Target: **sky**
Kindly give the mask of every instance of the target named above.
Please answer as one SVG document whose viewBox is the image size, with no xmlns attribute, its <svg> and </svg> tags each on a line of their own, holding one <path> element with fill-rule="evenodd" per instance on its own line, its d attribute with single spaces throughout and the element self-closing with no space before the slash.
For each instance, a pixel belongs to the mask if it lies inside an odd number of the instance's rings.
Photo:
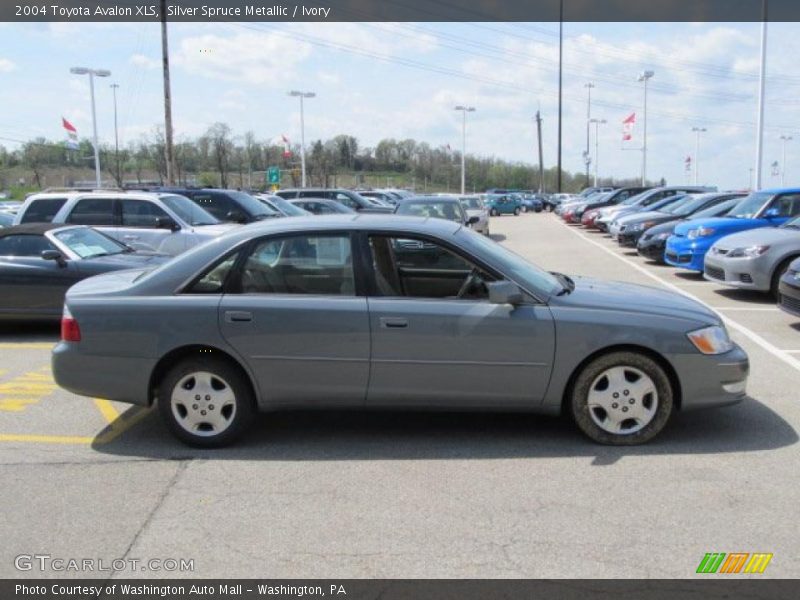
<svg viewBox="0 0 800 600">
<path fill-rule="evenodd" d="M 260 140 L 271 140 L 283 134 L 299 143 L 299 101 L 286 95 L 293 88 L 318 94 L 305 105 L 306 142 L 343 133 L 357 136 L 362 146 L 373 146 L 382 138 L 412 138 L 438 146 L 461 147 L 461 115 L 452 108 L 463 103 L 478 109 L 467 117 L 467 153 L 536 164 L 535 114 L 542 111 L 545 166 L 556 165 L 558 69 L 558 25 L 554 23 L 185 23 L 169 25 L 175 139 L 198 136 L 216 121 L 228 122 L 237 136 L 252 130 Z M 760 23 L 566 23 L 564 27 L 563 124 L 563 166 L 569 171 L 583 171 L 587 116 L 587 82 L 593 83 L 591 117 L 608 121 L 599 127 L 599 176 L 640 177 L 644 89 L 637 77 L 645 68 L 655 73 L 648 86 L 648 179 L 684 185 L 695 177 L 684 169 L 686 156 L 695 157 L 696 127 L 707 129 L 700 137 L 699 182 L 725 189 L 748 187 L 755 159 Z M 118 116 L 121 144 L 135 141 L 163 123 L 160 26 L 148 23 L 53 23 L 49 24 L 0 24 L 0 89 L 4 89 L 0 126 L 0 144 L 13 148 L 17 142 L 39 136 L 62 140 L 61 115 L 73 123 L 83 138 L 92 135 L 88 78 L 69 74 L 70 66 L 111 69 L 112 78 L 95 80 L 100 142 L 114 142 L 112 83 L 118 83 Z M 795 137 L 786 144 L 786 184 L 800 184 L 800 23 L 770 23 L 767 62 L 763 186 L 781 184 L 770 165 L 776 160 L 783 167 L 781 134 Z M 622 143 L 622 120 L 635 111 L 637 120 L 631 142 Z M 591 127 L 590 151 L 595 160 L 595 126 Z"/>
</svg>

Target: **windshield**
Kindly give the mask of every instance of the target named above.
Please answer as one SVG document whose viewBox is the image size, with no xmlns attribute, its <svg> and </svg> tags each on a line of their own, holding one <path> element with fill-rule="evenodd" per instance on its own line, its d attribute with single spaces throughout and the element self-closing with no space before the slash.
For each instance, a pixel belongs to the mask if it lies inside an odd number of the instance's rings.
<svg viewBox="0 0 800 600">
<path fill-rule="evenodd" d="M 563 287 L 553 275 L 541 269 L 505 247 L 489 238 L 470 229 L 461 228 L 456 235 L 467 236 L 471 245 L 477 248 L 478 254 L 488 257 L 491 261 L 498 264 L 507 274 L 532 291 L 538 291 L 549 295 L 560 291 Z"/>
<path fill-rule="evenodd" d="M 237 191 L 226 191 L 225 194 L 236 201 L 239 206 L 248 214 L 253 217 L 265 216 L 276 216 L 278 213 L 248 194 Z"/>
<path fill-rule="evenodd" d="M 754 192 L 742 200 L 728 216 L 735 218 L 742 218 L 744 219 L 753 218 L 759 211 L 774 195 L 766 192 Z"/>
<path fill-rule="evenodd" d="M 679 216 L 685 216 L 691 214 L 708 201 L 708 197 L 704 196 L 693 196 L 691 195 L 686 197 L 685 201 L 676 206 L 675 205 L 664 211 Z"/>
<path fill-rule="evenodd" d="M 278 196 L 268 196 L 267 200 L 273 205 L 283 212 L 288 216 L 305 216 L 310 214 L 309 212 L 297 206 Z"/>
<path fill-rule="evenodd" d="M 400 205 L 397 210 L 397 214 L 406 215 L 411 215 L 450 220 L 460 223 L 462 219 L 457 203 L 452 201 L 446 202 L 432 200 L 421 202 L 405 202 Z"/>
<path fill-rule="evenodd" d="M 87 258 L 119 254 L 129 250 L 126 246 L 93 229 L 80 227 L 57 232 L 53 234 L 55 238 L 66 246 L 75 254 L 82 258 Z"/>
<path fill-rule="evenodd" d="M 177 195 L 161 196 L 161 201 L 169 208 L 177 214 L 183 221 L 192 226 L 212 225 L 221 223 L 218 220 L 202 208 L 184 196 Z"/>
<path fill-rule="evenodd" d="M 652 205 L 651 209 L 670 214 L 674 214 L 673 211 L 678 209 L 692 199 L 689 196 L 681 195 L 666 198 Z"/>
<path fill-rule="evenodd" d="M 692 215 L 692 219 L 709 218 L 721 216 L 727 216 L 727 213 L 736 207 L 741 200 L 741 198 L 735 198 L 737 199 L 732 199 L 697 212 Z"/>
<path fill-rule="evenodd" d="M 626 205 L 626 206 L 635 204 L 644 198 L 646 193 L 635 195 L 628 198 L 619 203 L 620 206 Z"/>
<path fill-rule="evenodd" d="M 800 216 L 799 216 L 784 223 L 781 227 L 783 228 L 800 229 Z"/>
<path fill-rule="evenodd" d="M 483 205 L 480 198 L 477 196 L 467 196 L 460 199 L 464 207 L 468 209 L 482 209 Z"/>
</svg>

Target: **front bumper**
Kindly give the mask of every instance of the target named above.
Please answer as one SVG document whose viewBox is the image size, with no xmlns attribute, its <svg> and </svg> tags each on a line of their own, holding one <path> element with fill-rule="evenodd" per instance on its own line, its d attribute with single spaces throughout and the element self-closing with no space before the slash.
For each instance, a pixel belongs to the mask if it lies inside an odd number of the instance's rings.
<svg viewBox="0 0 800 600">
<path fill-rule="evenodd" d="M 636 230 L 634 231 L 622 231 L 618 234 L 617 239 L 618 243 L 622 246 L 629 247 L 636 247 L 639 240 L 643 234 L 644 230 Z"/>
<path fill-rule="evenodd" d="M 665 239 L 652 238 L 644 239 L 644 235 L 637 244 L 637 250 L 640 255 L 648 259 L 662 263 L 664 262 L 664 256 L 666 241 Z"/>
<path fill-rule="evenodd" d="M 723 255 L 719 255 L 709 252 L 705 255 L 703 277 L 712 282 L 743 289 L 751 289 L 761 291 L 769 291 L 771 283 L 768 260 L 761 260 L 766 257 L 759 257 L 751 259 L 745 258 L 728 258 Z"/>
<path fill-rule="evenodd" d="M 686 269 L 702 273 L 704 269 L 704 260 L 708 247 L 704 245 L 700 245 L 695 241 L 691 241 L 687 238 L 682 238 L 676 243 L 668 239 L 665 247 L 664 260 L 666 263 L 679 268 Z"/>
<path fill-rule="evenodd" d="M 746 384 L 749 373 L 749 360 L 747 354 L 737 345 L 730 351 L 722 355 L 682 354 L 671 357 L 681 385 L 681 410 L 688 410 L 726 406 L 741 402 L 746 396 Z"/>
<path fill-rule="evenodd" d="M 800 285 L 796 286 L 786 281 L 791 277 L 786 273 L 781 279 L 778 290 L 778 296 L 779 300 L 778 305 L 782 310 L 794 316 L 800 317 Z"/>
</svg>

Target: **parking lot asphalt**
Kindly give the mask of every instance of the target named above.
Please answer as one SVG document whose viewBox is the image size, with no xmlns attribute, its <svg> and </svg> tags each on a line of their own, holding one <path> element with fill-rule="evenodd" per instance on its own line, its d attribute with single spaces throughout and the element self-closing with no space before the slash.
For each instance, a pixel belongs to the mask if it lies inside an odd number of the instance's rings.
<svg viewBox="0 0 800 600">
<path fill-rule="evenodd" d="M 648 263 L 600 234 L 565 225 L 553 214 L 492 218 L 493 237 L 549 270 L 664 287 L 693 295 L 725 316 L 734 339 L 748 351 L 752 362 L 746 402 L 714 411 L 679 414 L 655 441 L 642 447 L 614 448 L 592 445 L 567 420 L 530 415 L 322 412 L 263 415 L 242 443 L 224 450 L 192 450 L 173 440 L 152 411 L 75 396 L 55 387 L 49 372 L 49 350 L 59 335 L 57 326 L 0 326 L 0 499 L 5 514 L 0 524 L 0 577 L 409 577 L 418 578 L 691 577 L 706 552 L 766 552 L 775 555 L 762 577 L 800 577 L 800 540 L 796 534 L 800 505 L 798 430 L 800 426 L 800 322 L 781 312 L 764 296 L 722 288 L 698 277 Z M 43 553 L 60 559 L 193 559 L 194 572 L 124 570 L 82 573 L 15 569 L 15 556 Z"/>
</svg>

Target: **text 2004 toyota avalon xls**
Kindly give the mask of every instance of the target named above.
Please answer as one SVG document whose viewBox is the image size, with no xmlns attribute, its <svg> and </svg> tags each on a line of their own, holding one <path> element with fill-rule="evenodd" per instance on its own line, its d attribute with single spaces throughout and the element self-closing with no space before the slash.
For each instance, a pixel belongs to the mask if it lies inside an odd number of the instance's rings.
<svg viewBox="0 0 800 600">
<path fill-rule="evenodd" d="M 732 404 L 744 398 L 748 356 L 732 341 L 719 317 L 705 306 L 675 293 L 631 284 L 605 282 L 545 272 L 500 245 L 460 225 L 443 220 L 393 216 L 345 215 L 277 220 L 244 226 L 182 255 L 155 270 L 126 271 L 87 279 L 70 289 L 66 297 L 61 341 L 53 351 L 54 375 L 60 386 L 78 394 L 141 405 L 156 403 L 169 428 L 186 444 L 220 447 L 244 432 L 255 412 L 295 408 L 488 409 L 567 413 L 587 436 L 599 443 L 623 445 L 646 442 L 661 431 L 675 411 Z"/>
</svg>

